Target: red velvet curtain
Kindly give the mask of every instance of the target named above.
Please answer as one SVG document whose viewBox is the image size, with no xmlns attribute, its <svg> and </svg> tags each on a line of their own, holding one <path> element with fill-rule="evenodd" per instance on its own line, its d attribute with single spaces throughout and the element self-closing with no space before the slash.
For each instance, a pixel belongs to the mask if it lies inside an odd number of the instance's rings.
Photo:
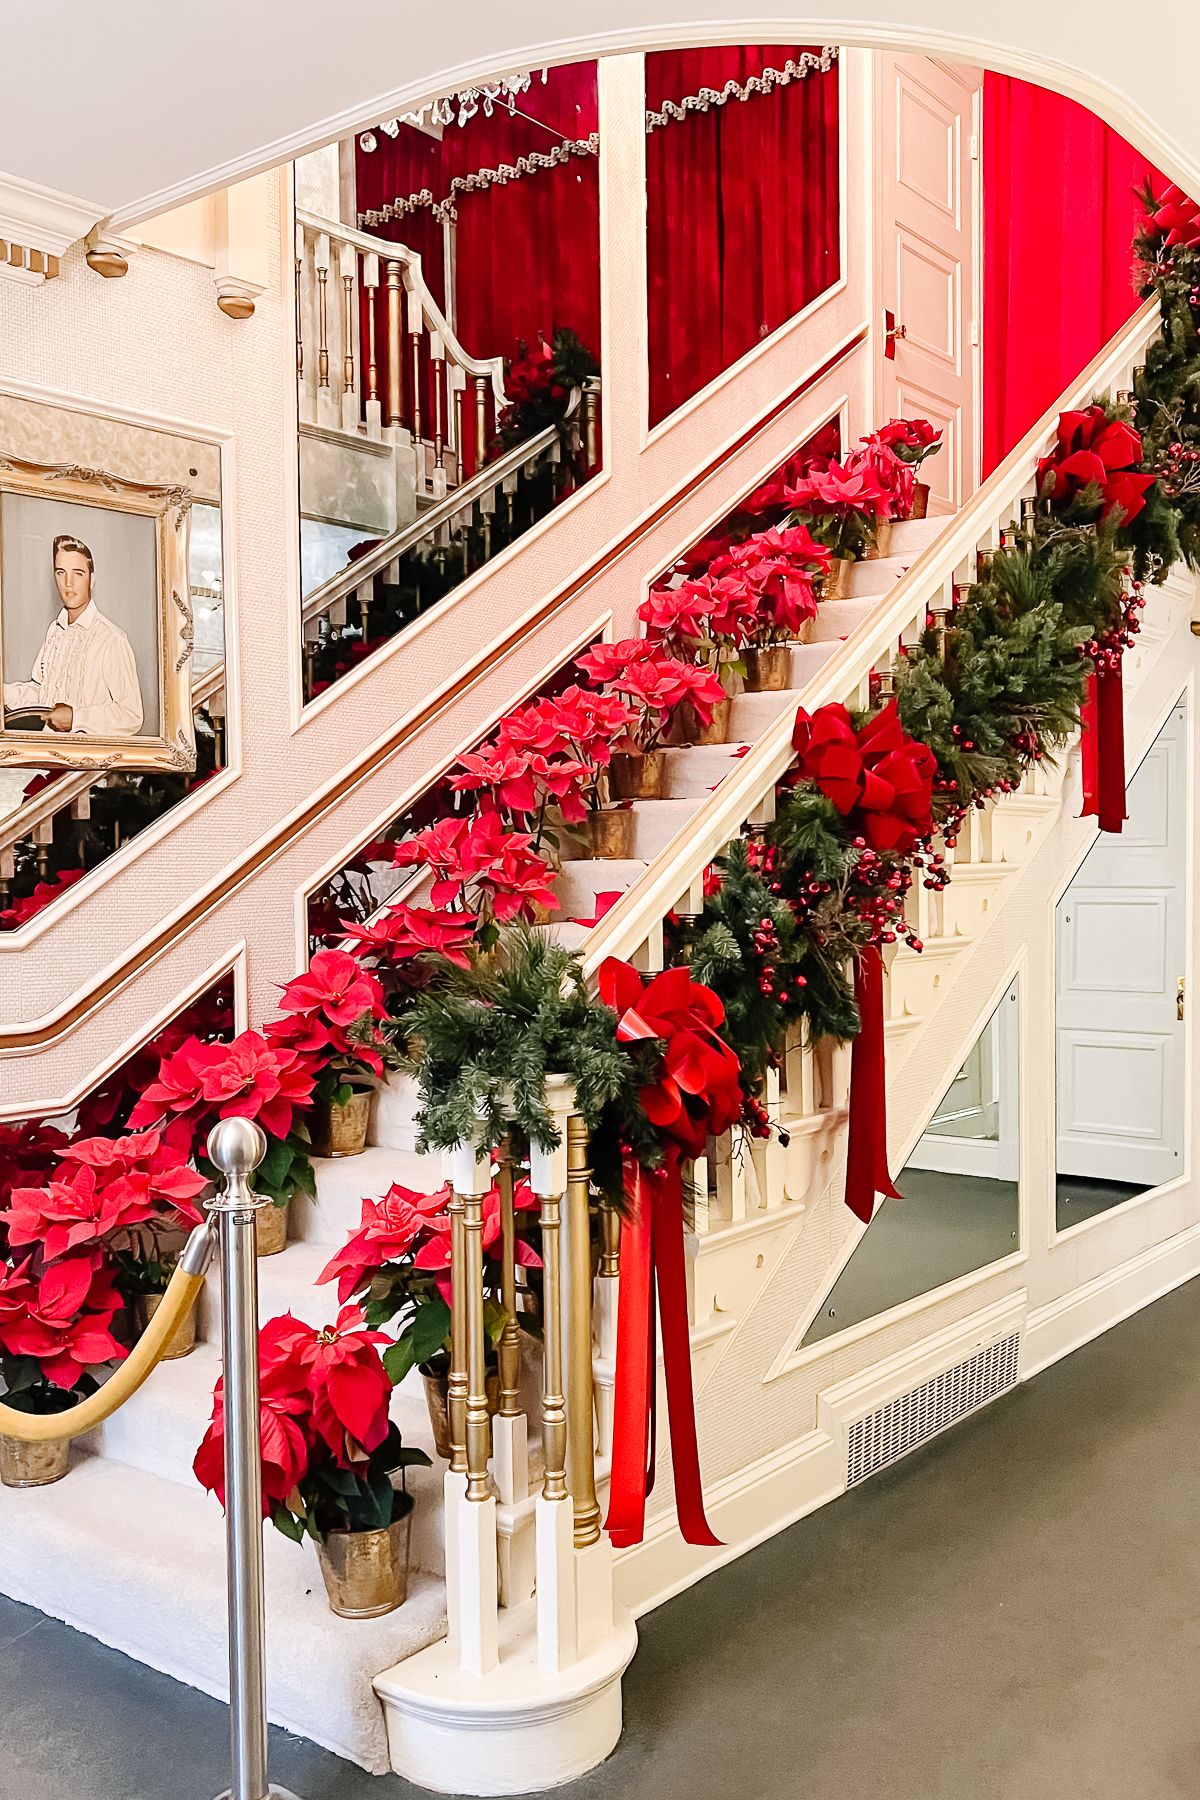
<svg viewBox="0 0 1200 1800">
<path fill-rule="evenodd" d="M 1147 179 L 1166 182 L 1144 156 L 1085 108 L 1045 89 L 990 72 L 985 76 L 983 104 L 984 280 L 983 464 L 985 477 L 1136 309 L 1130 246 L 1140 210 L 1133 191 Z"/>
<path fill-rule="evenodd" d="M 840 271 L 839 119 L 837 66 L 826 73 L 814 72 L 773 93 L 694 113 L 656 129 L 647 141 L 647 238 L 651 424 L 660 420 L 838 279 Z M 803 46 L 755 46 L 647 54 L 647 108 L 653 112 L 706 86 L 717 90 L 803 55 Z"/>
<path fill-rule="evenodd" d="M 476 356 L 513 355 L 518 339 L 531 343 L 561 327 L 571 327 L 594 353 L 599 354 L 598 174 L 595 156 L 582 156 L 489 188 L 456 194 L 456 330 L 466 350 Z M 395 140 L 378 131 L 375 152 L 357 151 L 358 208 L 361 214 L 427 188 L 438 202 L 448 197 L 453 177 L 497 167 L 534 152 L 547 153 L 564 140 L 585 139 L 597 129 L 596 65 L 584 63 L 549 70 L 544 85 L 538 72 L 529 91 L 516 97 L 517 114 L 498 104 L 489 119 L 481 110 L 463 126 L 447 125 L 440 140 L 404 124 Z M 444 305 L 443 231 L 427 206 L 370 230 L 420 251 L 431 290 Z"/>
</svg>

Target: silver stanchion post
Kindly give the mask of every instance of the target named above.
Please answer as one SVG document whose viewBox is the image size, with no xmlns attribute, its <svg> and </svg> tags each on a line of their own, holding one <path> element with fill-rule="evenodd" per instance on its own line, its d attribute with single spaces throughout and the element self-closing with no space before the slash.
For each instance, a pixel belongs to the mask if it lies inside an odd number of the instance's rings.
<svg viewBox="0 0 1200 1800">
<path fill-rule="evenodd" d="M 247 1180 L 266 1154 L 266 1137 L 254 1121 L 232 1117 L 217 1124 L 208 1137 L 208 1157 L 223 1178 L 221 1192 L 207 1206 L 219 1224 L 225 1438 L 227 1590 L 232 1769 L 231 1785 L 218 1800 L 296 1800 L 296 1796 L 268 1783 L 264 1653 L 265 1609 L 264 1605 L 258 1339 L 258 1302 L 254 1214 L 268 1202 L 251 1191 Z"/>
</svg>

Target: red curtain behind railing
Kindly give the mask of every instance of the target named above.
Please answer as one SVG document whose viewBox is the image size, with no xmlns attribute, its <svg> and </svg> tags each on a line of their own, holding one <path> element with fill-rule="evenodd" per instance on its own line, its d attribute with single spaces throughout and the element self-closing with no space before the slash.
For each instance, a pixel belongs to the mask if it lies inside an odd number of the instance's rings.
<svg viewBox="0 0 1200 1800">
<path fill-rule="evenodd" d="M 840 271 L 839 88 L 836 65 L 826 73 L 815 71 L 768 95 L 732 101 L 655 129 L 647 141 L 647 171 L 650 422 L 657 423 L 838 279 Z M 647 54 L 646 63 L 647 108 L 652 111 L 707 87 L 717 90 L 803 55 L 803 46 L 756 46 Z"/>
<path fill-rule="evenodd" d="M 530 342 L 568 325 L 594 353 L 599 354 L 599 246 L 597 158 L 584 155 L 512 180 L 455 196 L 456 330 L 464 349 L 473 356 L 513 355 L 518 338 Z M 585 139 L 597 129 L 596 64 L 582 63 L 549 70 L 544 85 L 538 71 L 529 90 L 517 97 L 517 114 L 497 105 L 490 118 L 481 111 L 463 125 L 447 125 L 440 140 L 404 124 L 395 140 L 378 131 L 375 152 L 357 151 L 358 210 L 362 213 L 428 188 L 437 202 L 449 196 L 452 178 L 514 162 L 523 155 L 548 152 L 564 139 Z M 441 305 L 445 303 L 443 230 L 427 206 L 395 221 L 366 228 L 420 252 L 429 287 Z"/>
<path fill-rule="evenodd" d="M 651 418 L 656 422 L 839 278 L 840 241 L 838 74 L 811 73 L 774 93 L 692 113 L 653 132 L 647 143 Z M 511 355 L 519 338 L 528 341 L 568 325 L 599 355 L 598 160 L 584 156 L 504 184 L 456 196 L 457 333 L 473 355 Z M 363 213 L 425 188 L 441 201 L 454 178 L 551 148 L 561 138 L 582 139 L 597 129 L 596 68 L 591 62 L 552 70 L 518 98 L 518 116 L 503 108 L 445 128 L 441 141 L 405 125 L 394 140 L 377 131 L 378 148 L 357 156 L 358 208 Z M 803 53 L 792 45 L 649 54 L 647 58 L 647 104 L 651 108 L 761 73 Z M 431 291 L 444 301 L 442 228 L 426 206 L 370 230 L 420 251 Z"/>
<path fill-rule="evenodd" d="M 983 473 L 986 477 L 1139 305 L 1132 283 L 1130 245 L 1140 211 L 1133 191 L 1148 178 L 1163 186 L 1166 181 L 1146 158 L 1088 110 L 1050 91 L 992 72 L 985 75 L 983 105 L 984 277 Z"/>
</svg>

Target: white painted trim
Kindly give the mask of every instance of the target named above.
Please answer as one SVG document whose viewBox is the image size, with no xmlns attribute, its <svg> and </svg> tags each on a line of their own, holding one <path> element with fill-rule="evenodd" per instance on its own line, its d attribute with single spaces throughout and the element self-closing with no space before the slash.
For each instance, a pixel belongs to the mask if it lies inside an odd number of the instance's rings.
<svg viewBox="0 0 1200 1800">
<path fill-rule="evenodd" d="M 1 175 L 0 180 L 0 239 L 57 259 L 74 243 L 85 237 L 102 216 L 104 209 L 100 203 L 74 197 L 13 175 Z M 0 273 L 18 275 L 18 271 L 0 265 Z M 24 274 L 25 280 L 45 278 Z"/>
<path fill-rule="evenodd" d="M 650 1520 L 642 1544 L 617 1552 L 613 1567 L 617 1599 L 638 1618 L 845 1492 L 844 1464 L 839 1464 L 834 1442 L 824 1431 L 814 1430 L 705 1489 L 705 1509 L 715 1533 L 724 1540 L 718 1547 L 688 1547 L 679 1536 L 672 1511 Z"/>
<path fill-rule="evenodd" d="M 1021 1379 L 1030 1378 L 1200 1273 L 1200 1223 L 1196 1223 L 1041 1307 L 1030 1310 L 1022 1350 Z"/>
</svg>

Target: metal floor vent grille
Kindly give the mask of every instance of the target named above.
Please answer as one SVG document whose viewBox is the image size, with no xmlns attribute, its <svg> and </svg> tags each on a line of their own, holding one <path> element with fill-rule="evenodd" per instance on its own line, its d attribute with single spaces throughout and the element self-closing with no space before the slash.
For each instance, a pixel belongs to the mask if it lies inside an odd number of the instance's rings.
<svg viewBox="0 0 1200 1800">
<path fill-rule="evenodd" d="M 849 1426 L 847 1486 L 860 1483 L 1017 1383 L 1020 1332 L 1013 1332 L 853 1423 Z"/>
</svg>

